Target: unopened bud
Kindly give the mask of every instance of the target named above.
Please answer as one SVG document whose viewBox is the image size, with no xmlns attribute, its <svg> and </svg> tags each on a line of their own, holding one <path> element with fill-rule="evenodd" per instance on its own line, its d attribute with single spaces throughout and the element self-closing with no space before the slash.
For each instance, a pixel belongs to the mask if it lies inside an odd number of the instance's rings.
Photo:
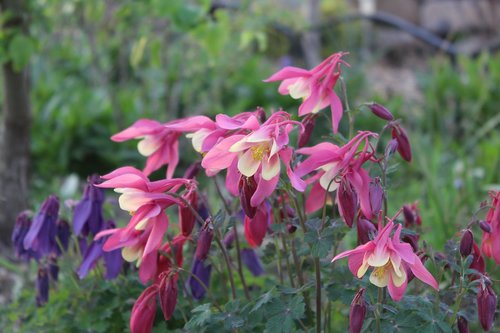
<svg viewBox="0 0 500 333">
<path fill-rule="evenodd" d="M 288 233 L 292 234 L 293 233 L 297 230 L 297 226 L 294 225 L 290 223 L 289 222 L 286 226 Z"/>
<path fill-rule="evenodd" d="M 403 159 L 409 162 L 412 160 L 412 154 L 410 142 L 405 130 L 397 124 L 392 124 L 392 137 L 396 139 L 398 144 L 397 150 Z"/>
<path fill-rule="evenodd" d="M 406 234 L 402 236 L 401 240 L 411 245 L 413 249 L 414 252 L 416 252 L 420 249 L 419 248 L 418 244 L 419 236 L 418 234 L 414 234 L 410 235 L 411 234 Z"/>
<path fill-rule="evenodd" d="M 480 287 L 477 297 L 478 315 L 480 323 L 484 331 L 488 332 L 492 328 L 496 309 L 497 299 L 496 295 L 492 288 L 489 284 L 484 284 L 486 285 Z"/>
<path fill-rule="evenodd" d="M 57 258 L 54 256 L 50 256 L 48 262 L 48 270 L 50 277 L 53 281 L 58 281 L 59 267 L 57 262 Z"/>
<path fill-rule="evenodd" d="M 467 321 L 465 317 L 459 315 L 457 318 L 457 325 L 459 333 L 469 333 L 468 321 Z"/>
<path fill-rule="evenodd" d="M 44 267 L 40 267 L 38 270 L 36 284 L 36 300 L 37 306 L 42 306 L 46 303 L 48 302 L 49 294 L 49 274 L 48 269 Z"/>
<path fill-rule="evenodd" d="M 369 107 L 373 114 L 380 118 L 389 121 L 393 121 L 394 117 L 390 111 L 388 109 L 381 105 L 377 103 L 372 103 L 367 105 Z"/>
<path fill-rule="evenodd" d="M 392 156 L 396 152 L 398 147 L 398 143 L 396 139 L 391 139 L 387 145 L 385 151 L 385 156 L 388 157 Z"/>
<path fill-rule="evenodd" d="M 199 233 L 196 250 L 195 254 L 195 258 L 202 261 L 206 259 L 208 255 L 214 234 L 213 230 L 209 225 L 205 225 L 200 231 Z"/>
<path fill-rule="evenodd" d="M 258 276 L 263 274 L 264 270 L 255 250 L 251 249 L 242 249 L 241 252 L 241 258 L 244 264 L 254 276 Z"/>
<path fill-rule="evenodd" d="M 466 229 L 468 230 L 465 230 L 462 236 L 460 243 L 460 253 L 464 258 L 470 255 L 472 251 L 474 241 L 472 232 L 470 229 Z"/>
<path fill-rule="evenodd" d="M 240 178 L 239 185 L 240 202 L 243 210 L 246 216 L 250 218 L 254 217 L 257 211 L 257 207 L 253 207 L 251 204 L 251 199 L 257 188 L 257 184 L 253 176 L 247 177 L 242 175 Z"/>
<path fill-rule="evenodd" d="M 404 205 L 403 208 L 403 212 L 405 223 L 405 227 L 407 228 L 411 226 L 415 223 L 415 216 L 413 211 L 409 205 Z"/>
<path fill-rule="evenodd" d="M 482 230 L 487 233 L 491 233 L 492 229 L 491 230 L 491 226 L 487 221 L 483 220 L 479 222 L 479 225 Z"/>
<path fill-rule="evenodd" d="M 362 288 L 356 294 L 351 303 L 349 315 L 349 333 L 357 333 L 361 332 L 364 321 L 366 314 L 367 309 L 366 308 L 366 302 L 364 298 L 364 293 L 366 289 Z"/>
<path fill-rule="evenodd" d="M 384 198 L 384 191 L 380 183 L 380 180 L 377 176 L 371 184 L 370 182 L 370 188 L 369 192 L 371 207 L 373 214 L 377 216 L 381 209 Z"/>
<path fill-rule="evenodd" d="M 351 186 L 349 182 L 344 179 L 342 179 L 339 186 L 337 196 L 340 215 L 344 218 L 345 223 L 351 228 L 355 219 L 357 210 L 357 196 Z"/>
<path fill-rule="evenodd" d="M 205 296 L 206 292 L 205 288 L 209 288 L 211 271 L 212 266 L 210 265 L 205 266 L 203 262 L 195 259 L 194 258 L 192 270 L 191 272 L 193 276 L 190 277 L 188 282 L 191 290 L 191 293 L 194 299 L 199 300 Z M 204 283 L 202 284 L 198 281 L 199 280 Z M 193 277 L 195 275 L 197 279 Z"/>
<path fill-rule="evenodd" d="M 301 148 L 306 146 L 314 129 L 316 120 L 317 114 L 308 114 L 303 118 L 302 123 L 304 127 L 304 131 L 303 132 L 299 134 L 298 143 L 298 148 Z"/>
<path fill-rule="evenodd" d="M 57 221 L 57 236 L 58 242 L 56 242 L 54 252 L 58 254 L 58 255 L 62 254 L 63 251 L 67 251 L 68 250 L 70 235 L 71 235 L 70 226 L 67 221 L 61 219 Z"/>
<path fill-rule="evenodd" d="M 373 223 L 368 220 L 361 218 L 357 220 L 357 226 L 358 244 L 364 244 L 370 241 L 376 233 L 377 229 Z"/>
<path fill-rule="evenodd" d="M 232 248 L 233 243 L 235 239 L 235 234 L 236 230 L 234 228 L 228 232 L 225 236 L 223 240 L 223 243 L 226 249 L 228 249 Z"/>
<path fill-rule="evenodd" d="M 183 197 L 191 207 L 186 204 L 182 203 L 179 206 L 179 222 L 181 229 L 181 233 L 185 236 L 191 235 L 193 229 L 195 224 L 196 219 L 194 214 L 191 209 L 198 206 L 198 198 L 197 193 L 195 189 L 190 189 Z"/>
<path fill-rule="evenodd" d="M 176 306 L 178 293 L 177 281 L 178 277 L 178 273 L 172 274 L 169 272 L 163 275 L 163 277 L 160 282 L 158 295 L 161 309 L 163 313 L 165 320 L 169 320 L 172 316 Z"/>
</svg>

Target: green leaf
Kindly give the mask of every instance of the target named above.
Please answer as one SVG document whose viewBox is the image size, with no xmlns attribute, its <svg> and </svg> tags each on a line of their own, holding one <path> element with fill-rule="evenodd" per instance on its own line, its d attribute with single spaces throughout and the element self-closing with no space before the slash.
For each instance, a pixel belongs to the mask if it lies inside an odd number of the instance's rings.
<svg viewBox="0 0 500 333">
<path fill-rule="evenodd" d="M 202 327 L 209 323 L 211 321 L 212 313 L 210 307 L 210 303 L 208 303 L 198 306 L 192 310 L 193 315 L 190 320 L 186 323 L 185 328 L 189 330 L 192 330 L 196 328 Z"/>
<path fill-rule="evenodd" d="M 135 42 L 132 48 L 130 56 L 130 63 L 133 68 L 137 68 L 139 64 L 143 57 L 145 48 L 147 43 L 147 38 L 143 36 L 139 40 Z"/>
<path fill-rule="evenodd" d="M 8 53 L 9 53 L 9 57 L 13 64 L 15 70 L 18 71 L 22 70 L 28 63 L 31 57 L 35 50 L 35 43 L 33 39 L 25 35 L 21 34 L 16 34 L 12 39 L 9 44 L 9 48 Z"/>
<path fill-rule="evenodd" d="M 266 293 L 260 296 L 258 300 L 250 312 L 250 313 L 254 312 L 258 310 L 265 304 L 269 303 L 273 297 L 274 289 L 275 288 L 273 288 Z"/>
<path fill-rule="evenodd" d="M 314 230 L 308 231 L 304 236 L 304 240 L 308 243 L 310 247 L 310 251 L 312 256 L 322 258 L 326 256 L 331 248 L 334 241 L 333 233 L 332 229 L 329 228 L 324 230 L 320 233 Z"/>
</svg>

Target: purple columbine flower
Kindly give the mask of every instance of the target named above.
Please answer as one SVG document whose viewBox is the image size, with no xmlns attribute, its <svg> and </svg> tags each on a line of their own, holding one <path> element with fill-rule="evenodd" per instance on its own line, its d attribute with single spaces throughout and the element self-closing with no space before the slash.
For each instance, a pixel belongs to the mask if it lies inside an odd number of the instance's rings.
<svg viewBox="0 0 500 333">
<path fill-rule="evenodd" d="M 191 276 L 188 281 L 192 295 L 194 299 L 199 300 L 205 296 L 206 292 L 205 287 L 208 288 L 210 281 L 211 270 L 212 266 L 209 264 L 205 266 L 204 262 L 195 258 L 193 261 L 193 265 L 191 273 L 199 279 L 205 286 L 204 288 L 196 279 Z"/>
<path fill-rule="evenodd" d="M 51 194 L 43 203 L 40 210 L 34 218 L 30 228 L 24 239 L 23 244 L 25 249 L 31 249 L 36 252 L 41 256 L 43 256 L 51 253 L 56 243 L 57 228 L 56 224 L 58 216 L 59 206 L 59 201 L 57 197 Z"/>
<path fill-rule="evenodd" d="M 49 273 L 47 268 L 45 267 L 39 267 L 37 275 L 36 286 L 36 300 L 37 306 L 42 306 L 46 303 L 48 302 L 49 294 Z"/>
<path fill-rule="evenodd" d="M 202 261 L 206 259 L 208 255 L 210 249 L 214 234 L 214 232 L 212 228 L 213 227 L 208 224 L 210 223 L 206 223 L 206 225 L 199 231 L 196 250 L 194 255 L 197 260 L 201 260 Z"/>
<path fill-rule="evenodd" d="M 88 183 L 85 188 L 84 193 L 82 198 L 75 207 L 73 215 L 73 227 L 76 235 L 88 235 L 89 232 L 95 236 L 103 228 L 104 220 L 102 210 L 104 199 L 104 190 L 93 185 L 100 184 L 100 177 L 96 175 L 93 175 L 88 178 Z"/>
<path fill-rule="evenodd" d="M 103 245 L 109 236 L 93 241 L 83 254 L 83 260 L 77 271 L 77 273 L 80 279 L 84 279 L 95 266 L 98 260 L 102 257 L 106 268 L 106 273 L 105 278 L 109 280 L 117 277 L 121 270 L 123 260 L 119 249 L 108 252 L 103 251 Z M 107 229 L 115 228 L 114 222 L 108 221 L 106 225 Z"/>
<path fill-rule="evenodd" d="M 48 270 L 50 277 L 53 281 L 58 281 L 59 267 L 57 261 L 57 257 L 55 256 L 50 256 L 49 259 L 48 266 Z"/>
<path fill-rule="evenodd" d="M 242 249 L 241 252 L 241 257 L 244 264 L 254 276 L 258 276 L 263 274 L 264 270 L 260 261 L 256 253 L 253 249 Z"/>
<path fill-rule="evenodd" d="M 26 250 L 23 243 L 26 236 L 30 228 L 32 223 L 29 215 L 29 211 L 22 211 L 17 217 L 13 232 L 11 238 L 13 244 L 15 249 L 16 256 L 22 260 L 29 261 L 32 257 L 38 261 L 39 257 L 38 253 L 30 249 Z"/>
</svg>

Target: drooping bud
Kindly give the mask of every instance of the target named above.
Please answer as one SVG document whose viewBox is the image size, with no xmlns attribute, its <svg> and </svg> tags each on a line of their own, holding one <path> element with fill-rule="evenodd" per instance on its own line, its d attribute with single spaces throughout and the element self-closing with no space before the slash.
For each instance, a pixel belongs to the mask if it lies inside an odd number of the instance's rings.
<svg viewBox="0 0 500 333">
<path fill-rule="evenodd" d="M 304 131 L 299 134 L 298 141 L 298 148 L 301 148 L 306 146 L 314 129 L 316 120 L 317 114 L 308 114 L 303 118 L 302 123 L 304 127 Z"/>
<path fill-rule="evenodd" d="M 213 230 L 209 223 L 206 223 L 205 225 L 199 232 L 196 250 L 195 253 L 195 258 L 198 260 L 202 261 L 206 259 L 208 255 L 214 234 Z"/>
<path fill-rule="evenodd" d="M 54 252 L 58 255 L 62 255 L 63 250 L 64 252 L 68 250 L 69 242 L 71 232 L 70 230 L 70 226 L 67 221 L 61 219 L 57 221 L 57 240 L 55 244 L 53 252 Z"/>
<path fill-rule="evenodd" d="M 244 264 L 254 276 L 258 276 L 263 274 L 264 270 L 256 252 L 252 249 L 242 249 L 241 252 L 241 258 Z"/>
<path fill-rule="evenodd" d="M 239 183 L 239 188 L 240 200 L 241 206 L 246 216 L 253 218 L 256 214 L 258 208 L 251 205 L 251 199 L 255 192 L 257 188 L 257 184 L 253 176 L 248 177 L 241 175 Z"/>
<path fill-rule="evenodd" d="M 31 220 L 29 216 L 29 211 L 22 211 L 17 217 L 13 232 L 11 238 L 14 247 L 16 256 L 21 259 L 27 261 L 33 258 L 39 259 L 39 255 L 31 249 L 27 250 L 24 247 L 24 240 L 31 226 Z"/>
<path fill-rule="evenodd" d="M 235 234 L 235 230 L 234 228 L 228 232 L 225 236 L 223 240 L 223 243 L 226 249 L 228 249 L 232 248 L 233 243 L 236 235 Z"/>
<path fill-rule="evenodd" d="M 366 302 L 364 298 L 364 293 L 366 289 L 362 288 L 356 294 L 351 303 L 349 315 L 349 333 L 360 333 L 363 326 L 364 321 L 366 314 L 367 309 L 366 308 Z"/>
<path fill-rule="evenodd" d="M 102 180 L 98 175 L 93 175 L 88 178 L 88 182 L 84 190 L 84 193 L 80 201 L 76 205 L 73 214 L 73 227 L 75 235 L 82 235 L 86 236 L 90 233 L 96 235 L 102 228 L 104 223 L 103 212 L 103 205 L 105 197 L 104 190 L 94 185 L 101 184 Z"/>
<path fill-rule="evenodd" d="M 199 202 L 197 211 L 200 216 L 203 220 L 205 220 L 210 216 L 208 208 L 205 204 L 204 201 L 206 200 L 200 200 Z M 198 221 L 197 218 L 196 221 Z"/>
<path fill-rule="evenodd" d="M 407 243 L 411 245 L 413 249 L 414 252 L 416 252 L 419 250 L 418 241 L 420 237 L 418 234 L 404 234 L 401 239 L 402 241 Z"/>
<path fill-rule="evenodd" d="M 130 329 L 131 333 L 138 333 L 151 332 L 153 326 L 156 313 L 156 303 L 155 299 L 158 293 L 158 284 L 153 284 L 144 290 L 134 304 L 131 314 L 130 319 Z"/>
<path fill-rule="evenodd" d="M 178 279 L 178 273 L 173 273 L 167 272 L 161 280 L 160 282 L 158 294 L 159 298 L 160 306 L 164 316 L 165 320 L 169 320 L 172 316 L 176 306 L 178 293 L 177 281 Z"/>
<path fill-rule="evenodd" d="M 479 321 L 484 331 L 488 332 L 492 328 L 496 309 L 497 299 L 496 295 L 493 290 L 491 286 L 487 283 L 483 284 L 485 285 L 480 286 L 477 298 L 478 313 Z"/>
<path fill-rule="evenodd" d="M 392 138 L 396 139 L 398 144 L 398 145 L 397 149 L 401 157 L 405 160 L 409 162 L 411 162 L 412 158 L 412 154 L 410 142 L 405 130 L 398 124 L 393 124 L 391 125 L 392 129 Z"/>
<path fill-rule="evenodd" d="M 199 260 L 195 259 L 193 261 L 193 265 L 191 273 L 199 279 L 203 284 L 203 285 L 195 278 L 192 276 L 189 277 L 188 283 L 190 287 L 191 293 L 194 299 L 199 300 L 205 296 L 206 292 L 205 288 L 208 288 L 210 283 L 211 267 L 213 266 L 209 265 L 205 266 L 203 262 Z"/>
<path fill-rule="evenodd" d="M 244 231 L 245 237 L 249 245 L 254 248 L 261 245 L 271 222 L 271 215 L 270 206 L 267 202 L 263 202 L 258 208 L 254 218 L 250 218 L 247 216 L 245 216 L 244 221 Z"/>
<path fill-rule="evenodd" d="M 481 274 L 485 274 L 485 269 L 486 267 L 484 258 L 478 246 L 474 241 L 472 251 L 473 258 L 472 262 L 468 268 L 473 269 L 477 271 Z M 480 275 L 476 274 L 472 274 L 468 276 L 473 280 L 474 280 L 480 277 Z"/>
<path fill-rule="evenodd" d="M 290 223 L 289 222 L 286 226 L 288 233 L 292 234 L 293 233 L 297 230 L 297 226 L 294 225 Z"/>
<path fill-rule="evenodd" d="M 57 261 L 57 257 L 53 256 L 49 256 L 48 271 L 51 279 L 54 281 L 58 281 L 59 267 Z"/>
<path fill-rule="evenodd" d="M 479 225 L 482 230 L 487 233 L 491 233 L 492 229 L 491 230 L 491 226 L 487 221 L 483 220 L 479 222 Z"/>
<path fill-rule="evenodd" d="M 470 229 L 466 229 L 468 230 L 465 230 L 462 236 L 460 243 L 460 248 L 459 246 L 460 253 L 464 258 L 470 255 L 472 251 L 474 240 L 472 232 Z"/>
<path fill-rule="evenodd" d="M 201 166 L 201 162 L 197 161 L 199 162 L 192 163 L 186 170 L 183 177 L 185 179 L 191 179 L 195 178 L 198 174 L 200 170 Z"/>
<path fill-rule="evenodd" d="M 117 277 L 120 273 L 122 269 L 123 265 L 123 257 L 120 249 L 109 251 L 104 251 L 102 255 L 106 269 L 105 280 L 111 280 Z M 110 229 L 117 228 L 115 224 L 112 220 L 108 220 L 106 224 L 106 229 Z"/>
<path fill-rule="evenodd" d="M 36 300 L 37 306 L 42 306 L 46 303 L 48 302 L 49 294 L 49 273 L 47 268 L 43 267 L 39 267 L 37 275 L 36 286 Z"/>
<path fill-rule="evenodd" d="M 266 114 L 264 108 L 260 107 L 257 107 L 255 113 L 256 116 L 262 124 L 263 123 L 266 121 Z"/>
<path fill-rule="evenodd" d="M 370 183 L 370 188 L 369 192 L 370 200 L 372 211 L 375 216 L 379 216 L 378 215 L 382 207 L 382 205 L 384 198 L 384 191 L 380 183 L 380 178 L 376 177 L 373 182 Z"/>
<path fill-rule="evenodd" d="M 391 139 L 388 143 L 385 149 L 385 157 L 388 158 L 394 155 L 398 148 L 398 143 L 396 139 Z"/>
<path fill-rule="evenodd" d="M 340 214 L 349 228 L 352 228 L 356 215 L 357 211 L 357 196 L 350 184 L 350 183 L 343 178 L 339 185 L 337 192 L 338 206 Z"/>
<path fill-rule="evenodd" d="M 465 317 L 459 315 L 457 318 L 457 325 L 459 333 L 469 333 L 468 321 L 467 320 Z"/>
<path fill-rule="evenodd" d="M 413 212 L 410 206 L 408 205 L 404 205 L 403 208 L 403 212 L 405 224 L 405 227 L 408 228 L 412 226 L 415 222 L 415 217 Z"/>
<path fill-rule="evenodd" d="M 392 114 L 388 109 L 381 105 L 377 103 L 371 103 L 366 105 L 369 107 L 373 114 L 382 119 L 387 121 L 391 121 L 394 120 L 394 116 Z"/>
<path fill-rule="evenodd" d="M 359 245 L 364 244 L 368 242 L 372 239 L 373 239 L 375 234 L 377 233 L 377 229 L 374 224 L 370 221 L 366 219 L 362 218 L 360 218 L 357 222 L 357 227 L 358 243 Z"/>
<path fill-rule="evenodd" d="M 56 220 L 57 222 L 59 207 L 59 200 L 55 195 L 50 195 L 43 203 L 40 210 L 34 218 L 30 228 L 24 239 L 23 244 L 25 249 L 31 249 L 42 256 L 50 253 L 54 247 L 57 231 Z"/>
<path fill-rule="evenodd" d="M 179 217 L 179 221 L 181 232 L 185 237 L 190 236 L 194 227 L 196 219 L 194 214 L 191 208 L 198 206 L 198 198 L 197 194 L 196 189 L 189 189 L 187 193 L 183 195 L 183 197 L 191 207 L 181 202 L 178 207 Z"/>
</svg>

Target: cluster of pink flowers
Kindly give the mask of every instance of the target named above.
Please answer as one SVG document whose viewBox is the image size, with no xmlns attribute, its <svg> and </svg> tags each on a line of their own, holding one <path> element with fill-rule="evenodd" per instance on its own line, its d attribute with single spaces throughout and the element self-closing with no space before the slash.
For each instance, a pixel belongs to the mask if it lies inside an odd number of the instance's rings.
<svg viewBox="0 0 500 333">
<path fill-rule="evenodd" d="M 156 309 L 155 300 L 157 296 L 166 319 L 171 318 L 177 299 L 177 268 L 182 266 L 183 246 L 188 244 L 195 226 L 200 204 L 197 181 L 189 176 L 185 178 L 173 178 L 179 159 L 179 139 L 185 134 L 201 157 L 201 166 L 209 178 L 225 171 L 227 193 L 240 198 L 240 205 L 244 215 L 244 232 L 249 247 L 257 247 L 262 244 L 272 219 L 271 198 L 276 191 L 280 177 L 296 191 L 305 193 L 305 212 L 310 215 L 322 208 L 334 191 L 339 214 L 349 227 L 357 226 L 361 246 L 337 255 L 332 261 L 349 256 L 349 268 L 355 277 L 362 278 L 371 267 L 370 282 L 379 287 L 388 287 L 390 296 L 396 301 L 401 300 L 412 277 L 416 277 L 438 290 L 438 283 L 426 269 L 411 242 L 401 238 L 402 225 L 391 219 L 384 225 L 386 211 L 381 208 L 385 193 L 378 178 L 372 178 L 365 165 L 379 163 L 373 141 L 380 139 L 376 133 L 361 131 L 343 145 L 324 142 L 305 148 L 314 126 L 314 114 L 329 106 L 331 111 L 333 133 L 338 133 L 343 113 L 342 102 L 333 89 L 341 74 L 341 65 L 348 65 L 342 58 L 346 53 L 335 53 L 312 70 L 290 67 L 284 68 L 268 78 L 265 82 L 282 81 L 278 92 L 302 100 L 298 114 L 302 121 L 282 109 L 267 116 L 262 108 L 231 117 L 221 113 L 213 120 L 205 116 L 195 116 L 164 123 L 143 119 L 111 138 L 116 142 L 139 138 L 138 151 L 148 159 L 143 171 L 130 167 L 120 168 L 102 177 L 104 181 L 97 187 L 112 188 L 120 194 L 119 207 L 133 215 L 126 227 L 102 231 L 96 238 L 108 236 L 103 248 L 109 251 L 121 248 L 124 259 L 137 262 L 141 282 L 153 282 L 138 299 L 132 311 L 131 326 L 133 332 L 149 332 Z M 398 151 L 403 159 L 411 161 L 411 149 L 407 134 L 386 109 L 378 105 L 371 105 L 372 112 L 388 122 L 386 126 L 392 130 L 392 137 L 387 150 L 391 153 Z M 487 216 L 492 231 L 484 234 L 482 251 L 499 263 L 500 201 L 497 193 L 494 203 L 495 209 Z M 176 207 L 178 212 L 177 235 L 170 241 L 164 241 L 171 219 L 166 211 L 171 207 Z M 148 175 L 166 165 L 166 179 L 150 182 Z M 211 235 L 208 241 L 197 241 L 205 259 L 210 247 Z M 297 131 L 299 138 L 298 150 L 290 141 L 292 131 Z M 203 231 L 211 228 L 209 216 L 201 227 Z M 286 197 L 281 193 L 280 200 Z"/>
</svg>

